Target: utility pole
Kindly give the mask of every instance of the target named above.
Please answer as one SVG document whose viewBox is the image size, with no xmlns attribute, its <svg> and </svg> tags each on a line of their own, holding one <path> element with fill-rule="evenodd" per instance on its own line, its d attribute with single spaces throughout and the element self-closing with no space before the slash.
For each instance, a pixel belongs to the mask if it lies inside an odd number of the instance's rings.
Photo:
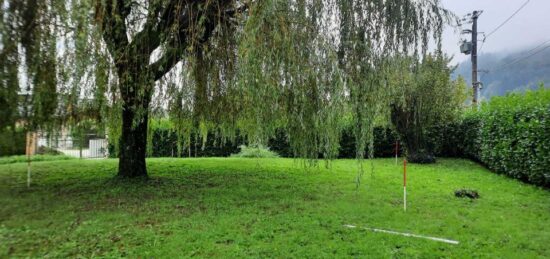
<svg viewBox="0 0 550 259">
<path fill-rule="evenodd" d="M 472 15 L 472 21 L 473 19 L 472 28 L 472 50 L 471 54 L 472 70 L 472 75 L 473 97 L 473 104 L 476 108 L 478 106 L 479 90 L 478 74 L 477 61 L 477 37 L 478 33 L 477 26 L 477 22 L 478 18 L 481 14 L 482 13 L 478 11 L 474 11 Z"/>
<path fill-rule="evenodd" d="M 463 34 L 471 33 L 471 43 L 463 40 L 461 46 L 460 45 L 461 52 L 467 55 L 471 55 L 472 69 L 472 78 L 473 98 L 472 102 L 473 106 L 477 107 L 479 102 L 479 93 L 480 83 L 478 80 L 478 68 L 477 64 L 478 52 L 477 46 L 478 38 L 478 31 L 477 24 L 478 18 L 482 13 L 484 11 L 475 11 L 471 14 L 467 14 L 467 18 L 463 18 L 462 21 L 466 21 L 469 17 L 472 24 L 472 30 L 463 30 L 462 33 Z"/>
</svg>

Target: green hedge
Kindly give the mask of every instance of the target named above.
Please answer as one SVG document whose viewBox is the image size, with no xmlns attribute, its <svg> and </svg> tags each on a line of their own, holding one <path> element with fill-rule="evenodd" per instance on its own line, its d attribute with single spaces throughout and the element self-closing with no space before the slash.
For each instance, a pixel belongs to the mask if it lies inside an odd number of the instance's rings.
<svg viewBox="0 0 550 259">
<path fill-rule="evenodd" d="M 239 152 L 239 145 L 243 143 L 238 137 L 234 144 L 232 141 L 223 141 L 221 138 L 217 137 L 213 134 L 208 134 L 207 140 L 204 146 L 200 138 L 191 137 L 191 143 L 190 147 L 182 151 L 180 156 L 185 157 L 191 156 L 194 157 L 226 157 Z M 177 136 L 175 132 L 171 130 L 162 128 L 158 128 L 153 131 L 152 148 L 152 157 L 171 157 L 178 156 L 178 145 Z"/>
<path fill-rule="evenodd" d="M 550 89 L 541 89 L 534 91 L 528 91 L 524 93 L 513 93 L 500 97 L 494 97 L 488 102 L 483 104 L 478 111 L 467 111 L 462 121 L 438 125 L 430 130 L 430 144 L 437 156 L 468 158 L 480 162 L 496 173 L 504 174 L 508 176 L 541 186 L 550 187 Z"/>
<path fill-rule="evenodd" d="M 376 127 L 374 130 L 374 157 L 392 157 L 395 153 L 395 143 L 397 136 L 393 130 L 380 127 Z M 356 147 L 355 138 L 351 129 L 345 129 L 342 133 L 340 141 L 340 145 L 338 158 L 356 158 Z M 278 131 L 275 137 L 269 140 L 268 146 L 271 150 L 276 152 L 283 157 L 292 157 L 294 156 L 284 131 Z M 365 159 L 369 153 L 368 147 L 365 151 Z M 400 145 L 400 154 L 403 152 Z M 323 154 L 318 154 L 321 159 Z"/>
<path fill-rule="evenodd" d="M 478 112 L 467 115 L 462 127 L 464 131 L 463 154 L 478 160 L 495 172 L 505 174 L 511 177 L 542 186 L 550 187 L 550 89 L 541 89 L 534 91 L 529 91 L 524 94 L 515 93 L 500 97 L 493 97 L 490 102 L 483 105 Z"/>
<path fill-rule="evenodd" d="M 226 157 L 239 152 L 239 145 L 243 144 L 243 142 L 238 136 L 235 142 L 227 141 L 223 141 L 221 138 L 217 137 L 213 134 L 208 134 L 207 140 L 204 146 L 200 138 L 191 137 L 191 143 L 189 147 L 181 151 L 181 154 L 178 154 L 178 137 L 175 131 L 168 128 L 159 127 L 152 129 L 152 142 L 151 153 L 147 155 L 150 157 Z M 117 156 L 115 146 L 111 143 L 109 143 L 109 155 L 113 158 Z"/>
<path fill-rule="evenodd" d="M 15 131 L 10 130 L 0 131 L 0 157 L 2 156 L 25 155 L 25 147 L 26 141 L 25 132 L 19 130 Z"/>
<path fill-rule="evenodd" d="M 181 155 L 183 157 L 202 157 L 225 157 L 239 152 L 239 146 L 248 144 L 238 136 L 234 142 L 228 141 L 224 142 L 213 134 L 209 134 L 204 148 L 202 148 L 202 141 L 192 137 L 191 149 L 184 150 Z M 167 128 L 158 127 L 152 130 L 152 150 L 151 157 L 174 157 L 178 156 L 177 137 L 175 132 Z M 374 157 L 393 157 L 395 154 L 395 143 L 397 136 L 395 132 L 391 129 L 380 127 L 374 128 Z M 275 152 L 282 157 L 292 157 L 294 156 L 285 133 L 282 130 L 277 132 L 275 136 L 269 140 L 267 145 L 269 149 Z M 355 143 L 355 139 L 351 130 L 344 130 L 340 141 L 339 158 L 356 158 Z M 430 143 L 439 151 L 435 154 L 443 157 L 455 156 L 456 151 L 448 152 L 449 148 L 441 148 L 440 140 L 445 140 L 445 137 L 439 137 L 438 139 L 434 138 L 434 143 Z M 435 136 L 441 136 L 447 132 L 451 126 L 445 125 L 432 130 Z M 116 156 L 113 146 L 110 146 L 110 153 L 112 157 Z M 404 153 L 403 146 L 400 144 L 400 155 Z M 367 156 L 370 150 L 364 150 Z"/>
<path fill-rule="evenodd" d="M 393 130 L 381 127 L 375 127 L 374 130 L 374 149 L 373 153 L 374 157 L 391 157 L 395 155 L 395 143 L 397 139 L 397 134 Z M 344 130 L 340 141 L 339 158 L 356 158 L 356 147 L 355 138 L 351 130 Z M 368 145 L 365 151 L 366 157 L 369 154 Z M 404 145 L 400 145 L 400 155 L 403 151 L 401 147 Z"/>
<path fill-rule="evenodd" d="M 191 136 L 191 148 L 182 151 L 181 155 L 178 155 L 178 145 L 177 136 L 175 132 L 169 128 L 157 127 L 152 130 L 152 144 L 150 157 L 175 157 L 179 156 L 184 157 L 226 157 L 240 152 L 239 146 L 248 144 L 241 137 L 237 137 L 234 142 L 228 141 L 224 141 L 213 134 L 209 134 L 204 149 L 202 146 L 202 141 Z M 395 146 L 396 134 L 392 130 L 379 127 L 374 130 L 375 142 L 374 157 L 393 157 L 395 150 Z M 275 137 L 270 139 L 267 146 L 281 157 L 294 157 L 286 136 L 283 131 L 278 131 Z M 355 141 L 351 131 L 346 130 L 343 133 L 340 143 L 340 149 L 339 158 L 355 158 Z M 115 147 L 111 143 L 109 146 L 109 153 L 111 157 L 116 157 Z M 367 150 L 364 154 L 369 154 Z M 404 151 L 400 149 L 400 154 Z"/>
</svg>

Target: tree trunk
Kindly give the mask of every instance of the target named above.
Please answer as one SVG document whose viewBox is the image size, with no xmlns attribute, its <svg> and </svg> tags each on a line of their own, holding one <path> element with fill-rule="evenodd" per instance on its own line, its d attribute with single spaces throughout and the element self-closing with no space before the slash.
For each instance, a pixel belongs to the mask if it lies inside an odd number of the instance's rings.
<svg viewBox="0 0 550 259">
<path fill-rule="evenodd" d="M 146 156 L 147 133 L 148 115 L 146 111 L 144 115 L 136 121 L 136 114 L 133 109 L 125 105 L 122 112 L 122 132 L 119 143 L 119 165 L 118 176 L 122 178 L 136 178 L 140 177 L 147 178 L 146 162 L 145 160 Z"/>
<path fill-rule="evenodd" d="M 405 143 L 407 154 L 407 161 L 414 163 L 418 163 L 423 164 L 436 162 L 434 154 L 427 144 L 427 140 L 422 132 L 422 127 L 420 126 L 415 113 L 411 108 L 407 109 L 393 105 L 391 118 L 398 134 Z"/>
</svg>

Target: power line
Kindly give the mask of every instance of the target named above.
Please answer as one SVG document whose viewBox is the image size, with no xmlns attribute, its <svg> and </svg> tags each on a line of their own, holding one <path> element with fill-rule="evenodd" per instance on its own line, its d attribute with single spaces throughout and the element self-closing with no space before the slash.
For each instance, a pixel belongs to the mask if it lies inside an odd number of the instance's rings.
<svg viewBox="0 0 550 259">
<path fill-rule="evenodd" d="M 483 41 L 479 50 L 479 52 L 481 52 L 485 43 L 486 39 L 497 31 L 513 18 L 516 14 L 520 12 L 530 1 L 531 0 L 528 0 L 522 5 L 509 17 L 498 26 L 489 33 L 485 35 Z"/>
<path fill-rule="evenodd" d="M 533 48 L 523 52 L 523 53 L 528 54 L 530 54 L 532 52 L 545 45 L 545 44 L 550 42 L 550 40 L 546 40 L 548 41 L 545 41 L 538 45 Z M 512 63 L 519 59 L 522 59 L 522 57 L 521 57 L 514 59 L 511 63 Z"/>
<path fill-rule="evenodd" d="M 527 0 L 524 4 L 517 9 L 513 14 L 502 23 L 489 33 L 487 34 L 486 38 L 487 38 L 497 31 L 508 22 L 518 13 L 531 1 L 529 0 Z"/>
<path fill-rule="evenodd" d="M 520 57 L 513 60 L 512 61 L 500 66 L 497 68 L 493 70 L 493 72 L 496 71 L 500 70 L 508 66 L 519 63 L 519 62 L 527 59 L 549 48 L 550 48 L 550 44 L 545 46 L 544 46 L 546 44 L 550 42 L 550 40 L 548 40 L 540 44 L 526 52 L 527 56 Z M 545 47 L 541 48 L 539 48 L 543 46 Z"/>
<path fill-rule="evenodd" d="M 480 54 L 482 50 L 486 40 L 486 36 L 485 35 L 480 48 L 479 50 Z"/>
<path fill-rule="evenodd" d="M 547 46 L 532 54 L 528 56 L 515 61 L 507 64 L 503 66 L 507 66 L 515 64 L 519 62 L 527 59 L 535 55 L 540 53 L 549 48 L 550 48 L 550 45 L 547 45 Z"/>
</svg>

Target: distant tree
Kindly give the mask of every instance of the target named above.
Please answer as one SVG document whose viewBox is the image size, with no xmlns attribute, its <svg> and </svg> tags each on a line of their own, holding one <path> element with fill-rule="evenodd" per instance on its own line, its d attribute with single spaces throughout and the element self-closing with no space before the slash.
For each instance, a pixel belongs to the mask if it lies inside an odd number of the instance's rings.
<svg viewBox="0 0 550 259">
<path fill-rule="evenodd" d="M 400 59 L 394 64 L 392 82 L 395 92 L 395 98 L 391 105 L 391 120 L 396 130 L 406 147 L 408 162 L 429 163 L 435 162 L 433 151 L 429 144 L 430 138 L 429 129 L 435 125 L 451 122 L 457 119 L 464 107 L 468 94 L 466 83 L 462 77 L 455 80 L 451 79 L 452 69 L 449 65 L 450 59 L 441 55 L 426 55 L 421 61 L 411 58 Z"/>
<path fill-rule="evenodd" d="M 13 26 L 14 30 L 3 30 L 2 39 L 8 38 L 21 44 L 34 99 L 32 117 L 38 128 L 55 114 L 64 120 L 77 122 L 79 102 L 82 96 L 94 96 L 102 116 L 108 118 L 111 137 L 119 139 L 119 177 L 139 177 L 147 175 L 145 162 L 148 119 L 160 110 L 166 110 L 183 142 L 188 144 L 192 131 L 206 137 L 208 130 L 229 138 L 238 130 L 252 142 L 263 142 L 279 128 L 286 128 L 294 152 L 314 159 L 322 152 L 329 157 L 335 155 L 341 130 L 339 123 L 342 107 L 347 106 L 353 111 L 356 138 L 362 143 L 372 137 L 372 122 L 379 107 L 388 102 L 384 84 L 385 59 L 395 53 L 406 53 L 414 55 L 425 52 L 430 39 L 435 38 L 439 46 L 443 26 L 452 16 L 440 6 L 439 0 L 402 1 L 352 0 L 296 0 L 290 1 L 268 0 L 219 0 L 215 1 L 193 0 L 1 0 L 2 20 Z M 14 46 L 10 53 L 18 52 Z"/>
</svg>

